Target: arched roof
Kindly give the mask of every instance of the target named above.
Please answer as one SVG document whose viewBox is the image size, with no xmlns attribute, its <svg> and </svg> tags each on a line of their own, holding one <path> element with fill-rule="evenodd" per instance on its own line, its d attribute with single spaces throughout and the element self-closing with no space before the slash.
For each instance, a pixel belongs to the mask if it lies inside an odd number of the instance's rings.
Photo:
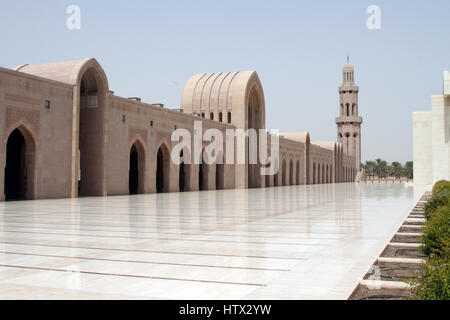
<svg viewBox="0 0 450 320">
<path fill-rule="evenodd" d="M 280 136 L 282 136 L 286 138 L 287 139 L 302 143 L 306 143 L 309 144 L 310 142 L 310 136 L 309 132 L 291 132 L 287 133 L 280 133 Z"/>
<path fill-rule="evenodd" d="M 337 148 L 337 143 L 333 141 L 328 141 L 324 142 L 313 142 L 313 144 L 320 146 L 322 148 L 331 150 L 335 151 Z"/>
<path fill-rule="evenodd" d="M 197 74 L 191 77 L 186 83 L 183 90 L 181 101 L 181 109 L 188 111 L 192 111 L 200 109 L 231 109 L 235 107 L 243 106 L 247 105 L 250 90 L 256 86 L 258 91 L 261 105 L 265 108 L 264 95 L 260 81 L 256 71 L 245 71 L 241 72 L 232 72 L 201 74 Z"/>
<path fill-rule="evenodd" d="M 105 73 L 103 69 L 96 59 L 91 58 L 82 60 L 74 61 L 31 65 L 27 64 L 15 68 L 15 71 L 21 72 L 48 79 L 54 80 L 60 82 L 75 86 L 79 85 L 86 70 L 92 68 L 96 69 L 97 73 L 104 83 L 107 92 L 109 89 L 108 81 Z"/>
</svg>

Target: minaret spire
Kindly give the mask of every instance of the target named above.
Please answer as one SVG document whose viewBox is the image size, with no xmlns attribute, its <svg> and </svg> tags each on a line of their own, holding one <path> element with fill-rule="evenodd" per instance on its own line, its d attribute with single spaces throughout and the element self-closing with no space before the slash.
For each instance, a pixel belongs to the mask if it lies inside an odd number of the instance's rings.
<svg viewBox="0 0 450 320">
<path fill-rule="evenodd" d="M 360 171 L 361 151 L 361 126 L 363 119 L 358 115 L 359 108 L 358 97 L 359 89 L 354 80 L 354 66 L 350 64 L 349 53 L 347 53 L 347 64 L 344 65 L 343 72 L 343 80 L 342 84 L 339 88 L 340 102 L 340 111 L 339 116 L 336 121 L 338 132 L 338 142 L 342 143 L 345 154 L 355 157 L 355 166 L 358 172 Z"/>
</svg>

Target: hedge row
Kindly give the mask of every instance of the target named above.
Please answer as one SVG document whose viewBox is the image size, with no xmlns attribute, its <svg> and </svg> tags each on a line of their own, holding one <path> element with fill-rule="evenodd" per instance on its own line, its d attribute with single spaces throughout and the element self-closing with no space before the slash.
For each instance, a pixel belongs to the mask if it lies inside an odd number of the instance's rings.
<svg viewBox="0 0 450 320">
<path fill-rule="evenodd" d="M 422 300 L 450 300 L 450 221 L 450 182 L 446 181 L 440 181 L 434 186 L 432 196 L 425 207 L 425 213 L 427 220 L 423 228 L 424 234 L 422 238 L 423 244 L 420 250 L 426 255 L 426 263 L 417 277 L 411 281 L 411 298 Z"/>
</svg>

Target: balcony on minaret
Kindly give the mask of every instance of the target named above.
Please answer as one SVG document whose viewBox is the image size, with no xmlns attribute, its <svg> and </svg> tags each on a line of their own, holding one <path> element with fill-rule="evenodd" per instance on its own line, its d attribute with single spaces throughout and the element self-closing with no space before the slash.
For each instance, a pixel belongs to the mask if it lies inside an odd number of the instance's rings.
<svg viewBox="0 0 450 320">
<path fill-rule="evenodd" d="M 335 120 L 337 125 L 338 124 L 347 124 L 352 123 L 361 124 L 363 121 L 362 117 L 358 116 L 343 116 L 341 117 L 337 117 Z"/>
</svg>

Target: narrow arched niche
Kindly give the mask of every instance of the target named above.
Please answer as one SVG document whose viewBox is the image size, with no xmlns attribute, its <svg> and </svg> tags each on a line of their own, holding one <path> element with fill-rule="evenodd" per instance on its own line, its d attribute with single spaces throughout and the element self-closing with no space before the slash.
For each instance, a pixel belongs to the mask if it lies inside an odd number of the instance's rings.
<svg viewBox="0 0 450 320">
<path fill-rule="evenodd" d="M 19 126 L 9 134 L 6 145 L 6 160 L 5 169 L 4 188 L 5 200 L 30 200 L 35 199 L 35 178 L 36 156 L 36 145 L 35 140 L 30 132 L 23 126 Z"/>
<path fill-rule="evenodd" d="M 96 196 L 105 194 L 104 159 L 105 145 L 104 118 L 106 99 L 107 84 L 102 76 L 102 72 L 98 67 L 92 66 L 85 70 L 80 78 L 79 89 L 79 139 L 78 143 L 79 151 L 79 163 L 78 196 Z"/>
<path fill-rule="evenodd" d="M 139 141 L 135 141 L 131 147 L 129 154 L 129 194 L 140 194 L 145 193 L 145 176 L 146 178 L 145 169 L 145 150 L 142 143 Z"/>
<path fill-rule="evenodd" d="M 170 188 L 169 189 L 170 177 L 170 156 L 169 149 L 164 144 L 159 147 L 157 153 L 157 157 L 156 161 L 157 165 L 156 170 L 156 190 L 158 193 L 169 192 Z"/>
</svg>

